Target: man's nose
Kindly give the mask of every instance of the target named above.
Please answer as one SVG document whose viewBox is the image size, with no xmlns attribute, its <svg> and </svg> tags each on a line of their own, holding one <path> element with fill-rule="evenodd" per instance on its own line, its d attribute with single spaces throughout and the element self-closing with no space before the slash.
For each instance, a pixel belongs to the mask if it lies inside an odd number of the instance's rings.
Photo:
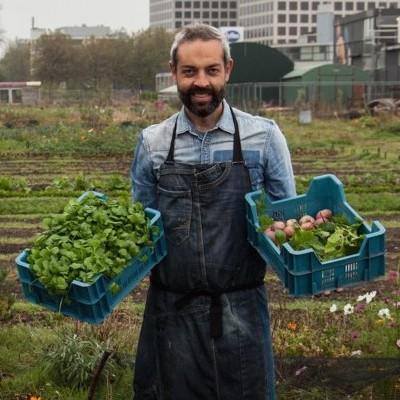
<svg viewBox="0 0 400 400">
<path fill-rule="evenodd" d="M 209 86 L 209 82 L 206 73 L 202 71 L 199 71 L 196 77 L 194 84 L 199 87 L 205 87 Z"/>
</svg>

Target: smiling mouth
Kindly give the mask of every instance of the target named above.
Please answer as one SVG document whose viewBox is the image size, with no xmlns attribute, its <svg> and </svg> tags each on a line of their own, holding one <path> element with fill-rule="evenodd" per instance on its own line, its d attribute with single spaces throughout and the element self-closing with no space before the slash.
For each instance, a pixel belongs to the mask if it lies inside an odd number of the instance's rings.
<svg viewBox="0 0 400 400">
<path fill-rule="evenodd" d="M 194 94 L 193 93 L 192 98 L 202 100 L 206 100 L 212 97 L 211 96 L 210 94 Z"/>
</svg>

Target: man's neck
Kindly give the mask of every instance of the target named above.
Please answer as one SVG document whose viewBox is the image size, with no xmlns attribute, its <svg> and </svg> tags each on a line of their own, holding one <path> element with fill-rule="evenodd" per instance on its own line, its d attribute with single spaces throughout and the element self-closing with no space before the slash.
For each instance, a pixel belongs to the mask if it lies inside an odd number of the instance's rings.
<svg viewBox="0 0 400 400">
<path fill-rule="evenodd" d="M 221 102 L 217 109 L 211 114 L 206 117 L 200 117 L 194 114 L 189 110 L 185 107 L 185 112 L 187 116 L 197 130 L 201 132 L 206 132 L 215 127 L 221 116 L 223 112 L 223 103 Z"/>
</svg>

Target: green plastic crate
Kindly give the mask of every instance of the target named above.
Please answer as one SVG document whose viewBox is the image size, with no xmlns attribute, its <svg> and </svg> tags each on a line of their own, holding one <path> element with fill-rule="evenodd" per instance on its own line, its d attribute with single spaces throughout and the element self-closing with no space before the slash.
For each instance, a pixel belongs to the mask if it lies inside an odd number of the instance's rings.
<svg viewBox="0 0 400 400">
<path fill-rule="evenodd" d="M 251 192 L 246 195 L 248 234 L 248 240 L 257 250 L 262 257 L 274 270 L 291 295 L 297 296 L 314 295 L 325 291 L 354 285 L 380 277 L 385 275 L 385 229 L 379 221 L 374 221 L 370 227 L 346 201 L 342 184 L 336 176 L 329 174 L 313 178 L 306 194 L 273 202 L 266 199 L 266 212 L 275 220 L 286 220 L 292 218 L 298 219 L 307 214 L 314 215 L 321 209 L 328 208 L 332 210 L 334 214 L 344 214 L 351 223 L 362 220 L 361 232 L 365 237 L 358 253 L 324 262 L 320 261 L 312 249 L 296 251 L 286 242 L 280 248 L 262 232 L 258 231 L 260 226 L 255 203 L 262 195 L 262 191 Z"/>
</svg>

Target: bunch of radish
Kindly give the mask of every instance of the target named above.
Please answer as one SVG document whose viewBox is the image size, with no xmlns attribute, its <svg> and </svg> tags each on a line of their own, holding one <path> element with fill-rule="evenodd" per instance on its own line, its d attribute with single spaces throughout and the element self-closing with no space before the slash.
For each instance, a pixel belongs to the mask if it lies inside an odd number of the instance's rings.
<svg viewBox="0 0 400 400">
<path fill-rule="evenodd" d="M 264 231 L 265 235 L 269 237 L 274 243 L 281 244 L 291 239 L 294 234 L 296 229 L 300 229 L 304 231 L 308 231 L 312 230 L 316 228 L 322 224 L 328 222 L 331 218 L 333 214 L 330 209 L 323 209 L 318 211 L 314 217 L 310 215 L 305 215 L 298 219 L 289 219 L 286 221 L 275 221 Z"/>
</svg>

